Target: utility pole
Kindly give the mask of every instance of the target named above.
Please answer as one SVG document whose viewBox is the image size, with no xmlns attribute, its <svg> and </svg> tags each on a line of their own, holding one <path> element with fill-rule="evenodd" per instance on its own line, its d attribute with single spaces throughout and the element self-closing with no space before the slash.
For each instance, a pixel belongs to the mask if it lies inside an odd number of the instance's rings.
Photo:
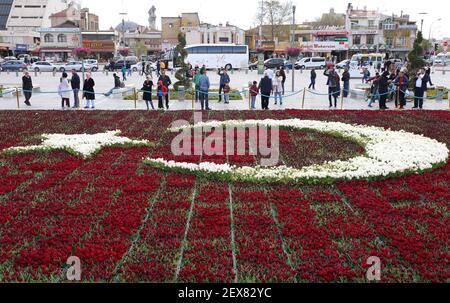
<svg viewBox="0 0 450 303">
<path fill-rule="evenodd" d="M 264 10 L 264 0 L 262 0 L 261 3 L 260 19 L 259 34 L 258 33 L 259 38 L 258 43 L 258 47 L 261 48 L 262 46 L 262 40 L 263 28 Z"/>
<path fill-rule="evenodd" d="M 293 12 L 292 29 L 291 44 L 291 48 L 295 47 L 294 46 L 295 38 L 295 19 L 296 7 L 294 4 L 292 8 Z M 294 69 L 295 62 L 294 58 L 291 58 L 292 66 L 292 92 L 296 91 L 295 90 L 295 67 Z"/>
</svg>

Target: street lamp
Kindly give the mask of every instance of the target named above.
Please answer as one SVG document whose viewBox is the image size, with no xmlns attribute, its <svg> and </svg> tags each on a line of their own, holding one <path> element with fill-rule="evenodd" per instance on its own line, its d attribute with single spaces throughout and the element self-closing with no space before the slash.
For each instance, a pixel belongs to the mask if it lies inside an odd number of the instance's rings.
<svg viewBox="0 0 450 303">
<path fill-rule="evenodd" d="M 293 5 L 292 10 L 293 10 L 292 29 L 291 48 L 295 47 L 294 46 L 295 38 L 295 19 L 296 7 L 297 6 Z M 294 58 L 291 58 L 292 64 L 292 92 L 296 91 L 295 90 L 295 66 Z"/>
<path fill-rule="evenodd" d="M 421 19 L 421 30 L 420 30 L 423 34 L 423 27 L 424 21 L 424 17 Z M 426 15 L 429 13 L 425 12 L 422 12 L 418 14 L 424 16 Z"/>
<path fill-rule="evenodd" d="M 431 40 L 433 25 L 434 27 L 435 23 L 439 22 L 443 19 L 441 18 L 440 18 L 436 20 L 431 24 L 429 34 L 429 40 L 428 38 L 429 42 Z"/>
</svg>

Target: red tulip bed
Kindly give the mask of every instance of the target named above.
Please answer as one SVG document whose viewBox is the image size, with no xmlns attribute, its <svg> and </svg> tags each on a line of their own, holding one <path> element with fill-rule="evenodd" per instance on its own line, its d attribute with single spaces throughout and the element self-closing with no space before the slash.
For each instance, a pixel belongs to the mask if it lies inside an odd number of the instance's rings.
<svg viewBox="0 0 450 303">
<path fill-rule="evenodd" d="M 0 115 L 0 150 L 15 146 L 39 145 L 42 134 L 92 134 L 121 129 L 121 135 L 136 140 L 148 140 L 156 146 L 128 147 L 104 147 L 93 157 L 85 159 L 61 150 L 15 154 L 0 154 L 0 282 L 66 282 L 67 258 L 74 255 L 81 259 L 82 281 L 88 282 L 366 282 L 367 259 L 376 255 L 381 261 L 381 282 L 450 282 L 450 162 L 432 171 L 387 179 L 346 181 L 315 185 L 232 183 L 177 172 L 163 171 L 145 164 L 142 160 L 148 157 L 195 163 L 207 161 L 219 164 L 227 163 L 243 166 L 255 166 L 261 157 L 248 154 L 243 156 L 172 156 L 171 143 L 176 134 L 167 131 L 173 121 L 181 119 L 193 122 L 193 112 L 146 112 L 132 111 L 64 112 L 2 111 Z M 290 119 L 294 118 L 370 125 L 422 134 L 450 146 L 450 112 L 386 112 L 338 111 L 322 112 L 293 110 L 280 112 L 210 112 L 203 120 L 258 119 Z M 353 157 L 364 153 L 364 149 L 354 142 L 322 134 L 282 129 L 280 133 L 280 159 L 283 163 L 298 167 Z"/>
</svg>

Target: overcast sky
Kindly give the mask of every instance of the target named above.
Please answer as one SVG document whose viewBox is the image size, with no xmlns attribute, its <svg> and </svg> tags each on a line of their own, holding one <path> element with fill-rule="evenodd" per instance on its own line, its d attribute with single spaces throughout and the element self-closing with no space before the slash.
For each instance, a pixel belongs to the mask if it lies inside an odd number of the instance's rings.
<svg viewBox="0 0 450 303">
<path fill-rule="evenodd" d="M 93 13 L 100 15 L 100 25 L 101 29 L 107 29 L 111 26 L 116 26 L 122 20 L 119 12 L 124 11 L 128 13 L 126 20 L 134 21 L 142 25 L 148 25 L 148 11 L 153 4 L 157 8 L 157 28 L 161 27 L 161 16 L 177 16 L 184 12 L 199 12 L 201 21 L 214 24 L 229 22 L 242 28 L 247 29 L 255 24 L 254 17 L 258 6 L 259 0 L 101 0 L 91 1 L 83 0 L 82 4 L 89 7 Z M 385 14 L 400 14 L 402 10 L 406 13 L 411 15 L 413 19 L 420 21 L 424 17 L 424 36 L 428 37 L 431 24 L 438 19 L 442 18 L 441 22 L 435 22 L 432 28 L 435 38 L 450 37 L 450 2 L 441 0 L 429 0 L 425 1 L 413 0 L 356 0 L 352 1 L 342 0 L 317 0 L 312 4 L 303 0 L 292 0 L 297 6 L 297 12 L 296 17 L 299 22 L 312 20 L 333 7 L 337 13 L 345 13 L 348 2 L 352 2 L 355 7 L 362 8 L 366 5 L 368 9 L 378 9 Z M 425 11 L 429 14 L 423 17 L 418 14 Z"/>
</svg>

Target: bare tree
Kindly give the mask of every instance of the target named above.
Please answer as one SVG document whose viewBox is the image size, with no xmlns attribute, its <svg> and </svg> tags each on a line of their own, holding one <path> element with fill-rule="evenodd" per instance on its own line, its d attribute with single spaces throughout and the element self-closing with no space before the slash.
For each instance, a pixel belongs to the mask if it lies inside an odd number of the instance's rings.
<svg viewBox="0 0 450 303">
<path fill-rule="evenodd" d="M 289 23 L 292 17 L 292 2 L 282 2 L 278 0 L 263 0 L 261 4 L 255 19 L 256 22 L 261 25 L 269 25 L 270 27 L 272 40 L 274 41 L 282 25 Z"/>
</svg>

